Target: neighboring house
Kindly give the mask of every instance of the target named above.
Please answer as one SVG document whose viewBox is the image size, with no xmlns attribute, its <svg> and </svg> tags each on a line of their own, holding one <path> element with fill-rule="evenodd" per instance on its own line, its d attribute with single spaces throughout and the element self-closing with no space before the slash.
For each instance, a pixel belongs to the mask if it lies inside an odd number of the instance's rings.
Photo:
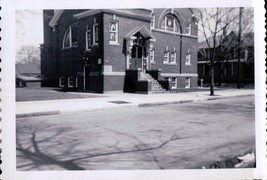
<svg viewBox="0 0 267 180">
<path fill-rule="evenodd" d="M 40 64 L 16 64 L 16 87 L 22 87 L 31 86 L 29 87 L 35 86 L 36 88 L 36 86 L 40 87 L 41 83 L 41 73 Z"/>
<path fill-rule="evenodd" d="M 83 10 L 44 10 L 44 43 L 41 47 L 41 71 L 45 79 L 42 83 L 42 86 L 57 86 L 67 89 L 74 89 L 83 91 L 98 92 L 102 93 L 112 91 L 137 92 L 141 93 L 158 92 L 163 92 L 170 89 L 174 91 L 181 89 L 197 87 L 197 49 L 193 47 L 197 44 L 197 20 L 192 9 L 188 8 L 182 9 L 155 9 L 151 10 L 145 9 L 105 9 Z"/>
<path fill-rule="evenodd" d="M 240 48 L 240 77 L 241 83 L 254 83 L 254 33 L 244 33 L 241 37 L 240 46 L 238 45 L 238 35 L 233 31 L 228 34 L 224 36 L 216 36 L 216 43 L 215 47 L 216 47 L 215 53 L 216 53 L 214 64 L 214 80 L 215 84 L 221 85 L 223 83 L 237 83 L 238 79 L 238 52 L 239 46 Z M 203 84 L 210 83 L 210 72 L 211 56 L 213 44 L 213 38 L 211 37 L 207 39 L 211 48 L 209 48 L 206 41 L 199 43 L 198 60 L 198 76 L 199 80 L 203 80 Z"/>
</svg>

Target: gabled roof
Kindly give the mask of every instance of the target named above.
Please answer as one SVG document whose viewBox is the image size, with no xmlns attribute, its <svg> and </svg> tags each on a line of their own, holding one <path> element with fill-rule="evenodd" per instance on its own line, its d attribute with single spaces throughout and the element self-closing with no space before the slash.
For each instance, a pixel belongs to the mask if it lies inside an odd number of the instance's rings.
<svg viewBox="0 0 267 180">
<path fill-rule="evenodd" d="M 138 32 L 146 39 L 150 39 L 155 41 L 155 38 L 147 28 L 144 24 L 143 26 L 139 26 L 135 28 L 126 35 L 125 38 L 127 40 L 132 39 L 130 38 Z"/>
<path fill-rule="evenodd" d="M 39 74 L 41 73 L 40 66 L 39 64 L 16 64 L 16 74 Z"/>
</svg>

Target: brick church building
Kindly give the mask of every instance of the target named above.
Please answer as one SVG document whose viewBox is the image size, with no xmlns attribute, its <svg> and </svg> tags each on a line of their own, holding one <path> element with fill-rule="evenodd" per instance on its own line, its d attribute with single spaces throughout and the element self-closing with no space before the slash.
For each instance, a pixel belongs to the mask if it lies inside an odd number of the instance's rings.
<svg viewBox="0 0 267 180">
<path fill-rule="evenodd" d="M 197 87 L 197 48 L 193 48 L 197 46 L 197 18 L 195 17 L 193 9 L 187 8 L 181 9 L 102 9 L 80 10 L 44 10 L 43 14 L 44 22 L 44 43 L 41 47 L 41 71 L 43 78 L 42 86 L 58 86 L 68 90 L 74 90 L 103 93 L 113 91 L 144 93 L 163 92 L 168 90 L 177 91 Z"/>
</svg>

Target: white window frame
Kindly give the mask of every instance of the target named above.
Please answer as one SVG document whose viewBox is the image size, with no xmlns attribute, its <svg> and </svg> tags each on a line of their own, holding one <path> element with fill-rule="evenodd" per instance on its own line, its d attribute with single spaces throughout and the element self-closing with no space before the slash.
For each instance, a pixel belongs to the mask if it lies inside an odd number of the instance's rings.
<svg viewBox="0 0 267 180">
<path fill-rule="evenodd" d="M 96 19 L 94 19 L 93 30 L 93 45 L 98 45 L 99 41 L 99 27 L 97 21 L 96 23 Z M 97 26 L 97 32 L 96 32 L 95 28 L 96 29 Z M 97 43 L 96 40 L 96 36 L 97 38 Z"/>
<path fill-rule="evenodd" d="M 189 49 L 188 50 L 188 51 L 185 58 L 185 65 L 190 66 L 191 64 L 191 53 Z"/>
<path fill-rule="evenodd" d="M 176 52 L 172 52 L 171 54 L 170 63 L 172 64 L 176 64 L 176 59 L 177 55 L 176 57 Z"/>
<path fill-rule="evenodd" d="M 180 31 L 180 30 L 177 23 L 178 23 L 177 18 L 174 16 L 169 14 L 165 16 L 163 21 L 161 23 L 164 21 L 164 26 L 163 30 L 169 32 L 174 32 L 179 33 Z M 172 17 L 173 19 L 173 30 L 172 31 L 167 29 L 167 21 L 168 17 Z M 162 23 L 160 28 L 162 29 Z M 177 28 L 177 32 L 176 30 Z"/>
<path fill-rule="evenodd" d="M 68 87 L 74 87 L 74 81 L 73 77 L 68 77 Z"/>
<path fill-rule="evenodd" d="M 63 77 L 59 77 L 59 87 L 64 87 L 65 82 L 65 78 Z"/>
<path fill-rule="evenodd" d="M 151 29 L 155 29 L 155 17 L 156 17 L 154 13 L 152 16 L 151 24 L 150 25 Z"/>
<path fill-rule="evenodd" d="M 109 23 L 109 35 L 112 33 L 116 34 L 115 35 L 115 40 L 113 40 L 109 39 L 109 44 L 112 44 L 110 45 L 115 44 L 117 45 L 118 43 L 118 35 L 119 35 L 118 31 L 119 33 L 118 28 L 118 21 L 113 21 Z M 111 30 L 111 24 L 115 24 L 115 31 Z"/>
<path fill-rule="evenodd" d="M 164 64 L 168 64 L 169 62 L 169 51 L 165 51 L 164 54 L 164 58 L 163 62 Z"/>
<path fill-rule="evenodd" d="M 91 34 L 91 30 L 86 30 L 86 50 L 89 50 L 91 48 L 92 44 Z M 90 40 L 90 43 L 87 42 Z M 88 36 L 88 34 L 89 34 L 89 35 Z"/>
<path fill-rule="evenodd" d="M 150 51 L 150 61 L 151 63 L 155 63 L 155 51 L 156 50 L 152 49 Z"/>
<path fill-rule="evenodd" d="M 73 25 L 71 25 L 66 29 L 63 39 L 62 48 L 64 49 L 68 48 L 77 47 L 77 43 L 76 45 L 73 45 L 72 38 L 72 30 L 73 26 L 76 26 L 72 24 Z M 65 41 L 68 35 L 69 39 L 69 46 L 65 46 Z"/>
<path fill-rule="evenodd" d="M 169 80 L 171 84 L 171 89 L 176 89 L 177 87 L 177 78 L 175 77 L 170 77 Z"/>
<path fill-rule="evenodd" d="M 186 25 L 186 33 L 187 35 L 191 35 L 191 29 L 192 31 L 191 26 L 192 26 L 190 22 L 189 23 L 187 27 Z"/>
<path fill-rule="evenodd" d="M 191 86 L 191 78 L 190 77 L 186 77 L 185 80 L 185 88 L 190 88 Z"/>
</svg>

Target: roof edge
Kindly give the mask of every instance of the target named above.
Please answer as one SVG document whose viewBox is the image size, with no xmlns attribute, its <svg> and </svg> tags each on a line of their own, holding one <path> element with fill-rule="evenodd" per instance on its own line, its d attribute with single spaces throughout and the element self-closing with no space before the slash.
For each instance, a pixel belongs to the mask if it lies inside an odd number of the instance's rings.
<svg viewBox="0 0 267 180">
<path fill-rule="evenodd" d="M 56 11 L 53 17 L 49 23 L 49 26 L 53 28 L 56 26 L 59 19 L 64 11 L 65 10 L 60 10 Z"/>
</svg>

